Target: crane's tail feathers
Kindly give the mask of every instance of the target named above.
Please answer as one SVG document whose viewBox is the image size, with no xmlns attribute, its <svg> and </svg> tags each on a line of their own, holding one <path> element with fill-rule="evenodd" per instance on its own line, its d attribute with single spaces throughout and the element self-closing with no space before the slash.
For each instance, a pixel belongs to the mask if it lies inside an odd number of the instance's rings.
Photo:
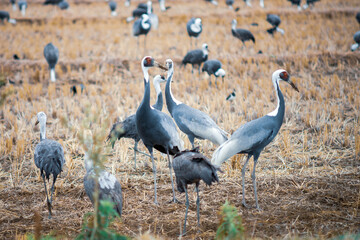
<svg viewBox="0 0 360 240">
<path fill-rule="evenodd" d="M 221 164 L 226 161 L 226 160 L 239 152 L 238 150 L 237 152 L 237 146 L 236 141 L 233 141 L 229 140 L 225 142 L 217 148 L 212 157 L 211 162 L 216 168 L 220 168 Z"/>
</svg>

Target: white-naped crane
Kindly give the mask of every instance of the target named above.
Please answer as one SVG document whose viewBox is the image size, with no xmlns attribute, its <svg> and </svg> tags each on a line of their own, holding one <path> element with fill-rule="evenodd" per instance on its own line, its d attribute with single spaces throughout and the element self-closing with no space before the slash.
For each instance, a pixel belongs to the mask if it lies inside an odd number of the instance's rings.
<svg viewBox="0 0 360 240">
<path fill-rule="evenodd" d="M 124 121 L 120 122 L 116 122 L 112 127 L 108 136 L 107 141 L 111 140 L 109 141 L 114 149 L 114 145 L 117 139 L 119 140 L 122 138 L 130 138 L 135 140 L 134 148 L 134 166 L 136 170 L 136 154 L 137 152 L 141 153 L 150 157 L 150 156 L 143 152 L 139 151 L 137 147 L 140 140 L 140 137 L 137 132 L 136 125 L 136 118 L 135 113 L 125 119 Z M 161 83 L 166 81 L 165 77 L 160 75 L 156 75 L 153 80 L 153 84 L 155 88 L 157 97 L 156 103 L 152 107 L 162 112 L 163 104 L 163 97 L 161 89 L 160 84 Z"/>
<path fill-rule="evenodd" d="M 153 11 L 152 7 L 152 3 L 151 0 L 150 0 L 146 2 L 148 3 L 139 3 L 137 7 L 137 8 L 132 11 L 132 16 L 128 17 L 127 17 L 126 21 L 129 22 L 133 21 L 136 18 L 140 18 L 143 14 L 147 14 L 150 8 L 151 12 Z"/>
<path fill-rule="evenodd" d="M 121 217 L 122 213 L 123 199 L 121 185 L 114 175 L 104 170 L 99 169 L 98 176 L 96 174 L 94 163 L 91 156 L 92 150 L 92 142 L 93 141 L 89 140 L 85 142 L 87 149 L 85 150 L 85 154 L 84 158 L 86 173 L 83 180 L 85 192 L 91 201 L 94 206 L 94 194 L 96 190 L 96 187 L 98 187 L 98 200 L 107 200 L 114 203 L 114 209 Z M 95 179 L 97 176 L 97 185 Z"/>
<path fill-rule="evenodd" d="M 171 88 L 171 84 L 173 76 L 174 70 L 174 65 L 172 59 L 166 59 L 166 66 L 168 69 L 168 73 L 166 86 L 165 91 L 166 102 L 168 110 L 175 121 L 180 130 L 186 134 L 194 149 L 194 138 L 211 140 L 214 144 L 219 145 L 223 143 L 227 140 L 227 133 L 219 127 L 217 125 L 213 119 L 203 112 L 199 110 L 193 108 L 175 99 L 172 93 Z"/>
<path fill-rule="evenodd" d="M 353 38 L 355 42 L 356 43 L 351 46 L 351 51 L 354 51 L 359 47 L 360 43 L 360 31 L 359 31 L 355 33 Z"/>
<path fill-rule="evenodd" d="M 186 231 L 186 225 L 189 206 L 189 202 L 187 189 L 189 184 L 195 184 L 195 188 L 197 193 L 197 198 L 196 202 L 197 208 L 197 223 L 200 228 L 200 208 L 199 185 L 201 180 L 205 182 L 205 184 L 209 186 L 215 182 L 219 182 L 217 172 L 219 169 L 212 165 L 209 159 L 205 156 L 199 152 L 199 148 L 198 147 L 192 150 L 186 150 L 178 153 L 174 156 L 173 163 L 173 168 L 175 173 L 177 186 L 178 191 L 182 193 L 185 192 L 186 196 L 186 207 L 184 225 L 182 235 L 185 235 Z"/>
<path fill-rule="evenodd" d="M 278 101 L 276 109 L 265 116 L 246 123 L 236 130 L 230 138 L 219 147 L 215 151 L 211 160 L 212 164 L 218 167 L 229 158 L 239 153 L 248 155 L 242 170 L 242 204 L 247 207 L 245 199 L 245 170 L 250 158 L 253 156 L 254 160 L 254 166 L 251 175 L 253 183 L 255 200 L 257 209 L 260 209 L 258 202 L 256 184 L 255 170 L 257 162 L 261 152 L 276 136 L 283 122 L 285 111 L 285 103 L 284 98 L 279 86 L 279 81 L 284 81 L 288 83 L 297 91 L 300 91 L 298 89 L 290 79 L 290 76 L 286 70 L 278 69 L 272 75 L 272 80 Z"/>
<path fill-rule="evenodd" d="M 289 0 L 287 1 L 291 2 L 292 5 L 296 5 L 299 12 L 300 11 L 302 10 L 301 5 L 301 0 Z"/>
<path fill-rule="evenodd" d="M 15 11 L 17 10 L 16 1 L 17 0 L 10 0 L 10 2 L 12 6 L 12 10 Z"/>
<path fill-rule="evenodd" d="M 0 19 L 3 24 L 6 21 L 10 23 L 15 25 L 16 24 L 16 20 L 11 18 L 10 19 L 10 15 L 9 12 L 5 11 L 1 11 L 0 9 Z"/>
<path fill-rule="evenodd" d="M 62 0 L 64 1 L 61 1 L 58 5 L 61 10 L 67 10 L 69 8 L 69 4 L 66 0 Z"/>
<path fill-rule="evenodd" d="M 175 193 L 172 172 L 172 164 L 169 155 L 174 155 L 182 150 L 183 146 L 183 143 L 180 137 L 175 124 L 170 116 L 150 106 L 150 91 L 149 74 L 148 72 L 149 68 L 156 66 L 165 70 L 167 70 L 166 68 L 158 63 L 150 56 L 147 56 L 142 59 L 141 64 L 144 76 L 144 84 L 145 88 L 143 100 L 142 101 L 136 112 L 136 125 L 137 131 L 144 144 L 150 153 L 153 167 L 154 181 L 155 204 L 158 204 L 157 199 L 157 192 L 156 167 L 153 154 L 153 148 L 154 148 L 163 153 L 167 154 L 173 194 L 172 202 L 177 202 L 175 195 Z"/>
<path fill-rule="evenodd" d="M 49 43 L 45 46 L 44 51 L 44 56 L 49 66 L 50 70 L 50 80 L 53 82 L 57 81 L 56 80 L 55 70 L 55 66 L 57 63 L 59 56 L 59 52 L 58 48 L 51 43 Z"/>
<path fill-rule="evenodd" d="M 133 25 L 133 36 L 137 37 L 137 48 L 139 48 L 139 37 L 140 35 L 144 35 L 144 51 L 146 48 L 146 37 L 149 32 L 151 29 L 151 23 L 148 15 L 147 14 L 143 14 L 140 18 L 135 21 Z"/>
<path fill-rule="evenodd" d="M 46 197 L 47 199 L 47 205 L 49 213 L 49 220 L 52 216 L 52 211 L 51 213 L 52 203 L 52 198 L 54 190 L 54 186 L 58 175 L 62 172 L 65 161 L 64 153 L 62 145 L 59 142 L 52 140 L 46 138 L 46 122 L 47 118 L 45 112 L 39 112 L 37 115 L 37 120 L 35 124 L 40 124 L 40 143 L 37 144 L 34 153 L 34 159 L 36 167 L 40 169 L 40 174 L 43 179 Z M 51 173 L 53 176 L 53 183 L 51 189 L 51 196 L 49 201 L 49 198 L 45 179 L 49 180 Z"/>
<path fill-rule="evenodd" d="M 278 27 L 280 25 L 281 21 L 280 17 L 278 15 L 274 14 L 267 14 L 267 16 L 266 21 L 270 23 L 272 26 L 272 28 L 268 29 L 267 30 L 268 33 L 272 35 L 273 35 L 275 31 L 277 31 L 284 35 L 285 31 L 282 29 Z"/>
<path fill-rule="evenodd" d="M 117 4 L 116 2 L 112 0 L 113 1 L 109 1 L 108 5 L 110 9 L 112 17 L 113 16 L 117 16 L 116 7 L 117 9 Z"/>
<path fill-rule="evenodd" d="M 190 45 L 192 48 L 192 38 L 195 38 L 195 47 L 197 44 L 197 40 L 200 35 L 202 32 L 202 22 L 201 18 L 191 18 L 187 23 L 186 27 L 187 29 L 188 34 L 190 38 Z"/>
<path fill-rule="evenodd" d="M 252 7 L 251 0 L 243 0 L 246 4 L 247 6 Z M 259 4 L 262 8 L 266 7 L 264 5 L 264 0 L 259 0 Z"/>
<path fill-rule="evenodd" d="M 225 78 L 226 73 L 224 69 L 222 69 L 222 65 L 220 61 L 216 59 L 211 59 L 213 60 L 208 60 L 204 62 L 202 69 L 202 72 L 207 72 L 210 78 L 209 86 L 210 85 L 211 87 L 211 75 L 214 75 L 215 77 L 215 84 L 217 87 L 217 78 L 220 77 L 222 78 L 222 81 L 224 81 L 224 76 Z"/>
<path fill-rule="evenodd" d="M 197 65 L 199 74 L 200 76 L 200 70 L 201 64 L 207 60 L 209 51 L 208 46 L 206 43 L 204 43 L 201 49 L 197 49 L 189 51 L 185 56 L 182 61 L 182 66 L 186 67 L 187 64 L 191 64 L 192 66 L 192 74 L 195 66 Z"/>
<path fill-rule="evenodd" d="M 25 0 L 19 0 L 18 3 L 19 10 L 21 11 L 22 16 L 25 16 L 27 7 L 28 7 L 27 1 Z"/>
<path fill-rule="evenodd" d="M 237 38 L 241 40 L 244 46 L 246 47 L 245 42 L 248 41 L 253 41 L 254 45 L 255 43 L 255 38 L 253 34 L 248 30 L 240 28 L 236 28 L 237 24 L 237 20 L 235 19 L 233 19 L 232 22 L 232 35 Z"/>
</svg>

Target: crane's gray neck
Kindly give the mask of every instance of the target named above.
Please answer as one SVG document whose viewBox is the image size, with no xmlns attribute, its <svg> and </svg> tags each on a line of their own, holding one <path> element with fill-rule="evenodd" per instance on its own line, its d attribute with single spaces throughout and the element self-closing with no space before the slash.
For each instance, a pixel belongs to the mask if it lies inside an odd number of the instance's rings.
<svg viewBox="0 0 360 240">
<path fill-rule="evenodd" d="M 85 162 L 85 166 L 86 172 L 89 172 L 93 170 L 94 168 L 93 162 L 89 155 L 88 151 L 85 151 L 85 155 L 84 158 Z"/>
<path fill-rule="evenodd" d="M 145 89 L 144 92 L 144 96 L 139 108 L 143 109 L 144 110 L 152 108 L 150 105 L 150 88 L 149 79 L 148 68 L 147 68 L 143 66 L 144 80 L 144 85 Z"/>
<path fill-rule="evenodd" d="M 277 97 L 277 105 L 276 109 L 268 114 L 266 115 L 271 116 L 277 118 L 281 127 L 281 125 L 283 121 L 285 109 L 285 103 L 284 98 L 279 86 L 279 81 L 275 80 L 277 81 L 273 81 L 273 82 Z"/>
<path fill-rule="evenodd" d="M 169 68 L 167 79 L 165 91 L 166 102 L 168 109 L 171 115 L 173 110 L 177 105 L 179 105 L 183 103 L 175 99 L 172 93 L 171 88 L 171 83 L 173 75 L 173 66 L 170 70 Z"/>
<path fill-rule="evenodd" d="M 40 124 L 40 141 L 42 141 L 46 139 L 46 121 L 41 121 Z"/>
</svg>

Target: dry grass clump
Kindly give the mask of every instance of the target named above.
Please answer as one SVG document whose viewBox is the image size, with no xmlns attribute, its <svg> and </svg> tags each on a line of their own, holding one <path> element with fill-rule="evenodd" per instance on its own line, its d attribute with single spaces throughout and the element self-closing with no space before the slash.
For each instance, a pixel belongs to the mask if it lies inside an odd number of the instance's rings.
<svg viewBox="0 0 360 240">
<path fill-rule="evenodd" d="M 327 238 L 349 232 L 357 232 L 359 227 L 360 185 L 359 167 L 360 163 L 360 99 L 359 95 L 360 53 L 349 51 L 353 33 L 359 29 L 354 16 L 360 7 L 359 1 L 321 1 L 311 10 L 299 12 L 286 1 L 279 0 L 265 1 L 266 9 L 260 9 L 257 1 L 253 1 L 253 9 L 245 8 L 242 2 L 238 2 L 242 10 L 236 13 L 227 9 L 223 1 L 217 7 L 205 4 L 205 1 L 169 1 L 172 10 L 160 14 L 157 2 L 154 7 L 160 18 L 160 30 L 150 32 L 147 38 L 147 50 L 143 49 L 143 36 L 138 47 L 131 33 L 132 24 L 126 24 L 124 20 L 137 2 L 132 3 L 131 9 L 125 9 L 119 1 L 119 17 L 111 18 L 107 3 L 97 1 L 75 4 L 66 12 L 51 6 L 41 6 L 39 0 L 29 6 L 26 17 L 21 17 L 19 12 L 10 13 L 19 20 L 19 25 L 0 24 L 0 81 L 7 85 L 0 88 L 0 234 L 1 238 L 21 238 L 27 233 L 34 232 L 34 214 L 39 212 L 42 235 L 50 233 L 65 238 L 72 238 L 80 232 L 83 214 L 93 209 L 83 190 L 83 150 L 77 139 L 88 104 L 95 108 L 100 123 L 113 123 L 135 113 L 143 97 L 143 78 L 139 60 L 145 55 L 152 55 L 160 63 L 171 57 L 175 63 L 173 93 L 177 99 L 208 114 L 230 134 L 247 121 L 260 117 L 273 110 L 276 105 L 276 98 L 270 78 L 273 71 L 279 68 L 287 69 L 300 90 L 296 93 L 285 82 L 280 85 L 286 101 L 286 114 L 282 128 L 273 143 L 264 149 L 257 165 L 258 196 L 262 212 L 241 207 L 241 170 L 244 160 L 242 155 L 234 156 L 223 165 L 220 183 L 210 188 L 201 185 L 201 232 L 197 234 L 197 225 L 190 226 L 186 239 L 213 239 L 219 222 L 218 211 L 226 200 L 236 206 L 242 218 L 247 238 L 290 238 L 298 236 L 308 238 Z M 154 234 L 164 239 L 177 238 L 183 221 L 185 206 L 169 204 L 171 192 L 167 162 L 155 151 L 158 170 L 158 193 L 160 206 L 153 206 L 153 177 L 149 159 L 139 154 L 140 168 L 133 170 L 133 140 L 121 139 L 109 155 L 106 166 L 122 184 L 124 203 L 122 219 L 115 222 L 113 228 L 123 234 L 140 239 L 153 239 Z M 59 141 L 65 149 L 66 168 L 57 181 L 53 211 L 55 217 L 50 220 L 44 218 L 47 212 L 40 174 L 33 162 L 33 150 L 39 139 L 39 128 L 34 126 L 35 114 L 43 110 L 48 116 L 47 137 Z M 209 59 L 219 59 L 227 73 L 224 83 L 219 79 L 217 87 L 209 85 L 209 77 L 204 73 L 191 75 L 190 66 L 180 69 L 180 62 L 191 46 L 185 29 L 186 21 L 193 16 L 202 16 L 204 29 L 198 43 L 208 42 L 210 50 Z M 50 41 L 59 48 L 60 58 L 56 67 L 57 83 L 49 83 L 49 70 L 43 55 L 43 48 Z M 246 43 L 247 48 L 242 48 L 242 43 L 231 36 L 231 21 L 235 17 L 239 26 L 252 30 L 257 44 Z M 265 20 L 267 12 L 280 14 L 285 35 L 270 36 L 264 31 L 270 27 Z M 206 141 L 196 141 L 204 154 L 209 158 L 217 147 Z M 246 171 L 247 201 L 254 206 L 253 190 L 249 171 Z M 85 85 L 85 91 L 73 96 L 69 87 Z M 189 222 L 196 222 L 196 205 L 190 205 Z M 225 97 L 235 89 L 237 97 L 233 102 L 226 102 Z M 152 68 L 151 77 L 165 72 Z M 0 8 L 10 10 L 10 4 L 0 2 Z M 186 147 L 191 147 L 188 139 L 181 133 Z M 66 127 L 60 122 L 65 116 L 70 127 Z M 13 54 L 17 54 L 22 60 L 12 60 Z M 190 201 L 194 201 L 196 193 L 190 193 Z M 152 87 L 152 101 L 155 102 L 155 92 Z M 184 196 L 177 194 L 183 203 Z M 147 151 L 141 143 L 140 150 Z M 251 26 L 254 21 L 260 26 Z"/>
</svg>

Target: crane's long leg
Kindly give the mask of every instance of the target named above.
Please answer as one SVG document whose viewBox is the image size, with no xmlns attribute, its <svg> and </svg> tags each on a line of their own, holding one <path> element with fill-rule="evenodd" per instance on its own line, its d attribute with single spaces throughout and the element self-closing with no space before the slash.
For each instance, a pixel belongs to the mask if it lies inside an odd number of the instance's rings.
<svg viewBox="0 0 360 240">
<path fill-rule="evenodd" d="M 185 189 L 186 199 L 186 204 L 185 202 L 186 208 L 185 217 L 183 231 L 182 235 L 185 235 L 186 231 L 187 213 L 188 215 L 189 202 L 187 190 L 187 186 L 185 186 L 184 189 Z"/>
<path fill-rule="evenodd" d="M 150 155 L 144 152 L 138 150 L 137 145 L 138 147 L 138 141 L 135 141 L 134 150 L 135 151 L 149 157 L 152 157 Z M 136 156 L 135 157 L 136 159 Z"/>
<path fill-rule="evenodd" d="M 137 149 L 138 141 L 135 141 L 134 148 L 134 166 L 136 170 L 136 153 L 138 150 Z"/>
<path fill-rule="evenodd" d="M 248 163 L 248 162 L 252 155 L 248 154 L 246 161 L 242 169 L 242 195 L 243 193 L 242 205 L 245 207 L 247 207 L 245 199 L 245 173 L 246 167 Z"/>
<path fill-rule="evenodd" d="M 176 199 L 175 192 L 173 179 L 172 172 L 172 166 L 169 154 L 169 152 L 167 149 L 167 154 L 169 167 L 171 182 L 173 194 L 173 197 L 172 202 L 176 203 L 180 202 Z"/>
<path fill-rule="evenodd" d="M 256 181 L 255 170 L 257 162 L 259 155 L 260 154 L 254 154 L 254 165 L 253 170 L 251 176 L 253 182 L 254 192 L 255 199 L 256 203 L 256 208 L 259 210 L 261 210 L 258 204 L 257 192 L 256 185 Z"/>
<path fill-rule="evenodd" d="M 154 181 L 154 192 L 155 198 L 154 202 L 157 206 L 158 205 L 157 198 L 157 187 L 156 172 L 156 166 L 154 160 L 153 154 L 153 150 L 152 147 L 149 147 L 148 149 L 150 153 L 153 167 Z"/>
<path fill-rule="evenodd" d="M 54 190 L 54 185 L 56 181 L 57 177 L 58 176 L 54 176 L 53 181 L 53 183 L 51 189 L 51 197 L 50 202 L 52 205 L 52 198 Z"/>
<path fill-rule="evenodd" d="M 197 217 L 198 229 L 198 233 L 200 230 L 200 204 L 199 191 L 198 186 L 199 188 L 199 181 L 198 183 L 197 181 L 196 186 L 197 198 L 196 205 L 197 203 Z"/>
<path fill-rule="evenodd" d="M 47 204 L 49 213 L 49 219 L 51 219 L 51 204 L 48 197 L 48 193 L 46 185 L 45 177 L 43 174 L 42 178 L 43 177 L 44 186 L 45 188 L 45 192 L 47 200 Z"/>
</svg>

